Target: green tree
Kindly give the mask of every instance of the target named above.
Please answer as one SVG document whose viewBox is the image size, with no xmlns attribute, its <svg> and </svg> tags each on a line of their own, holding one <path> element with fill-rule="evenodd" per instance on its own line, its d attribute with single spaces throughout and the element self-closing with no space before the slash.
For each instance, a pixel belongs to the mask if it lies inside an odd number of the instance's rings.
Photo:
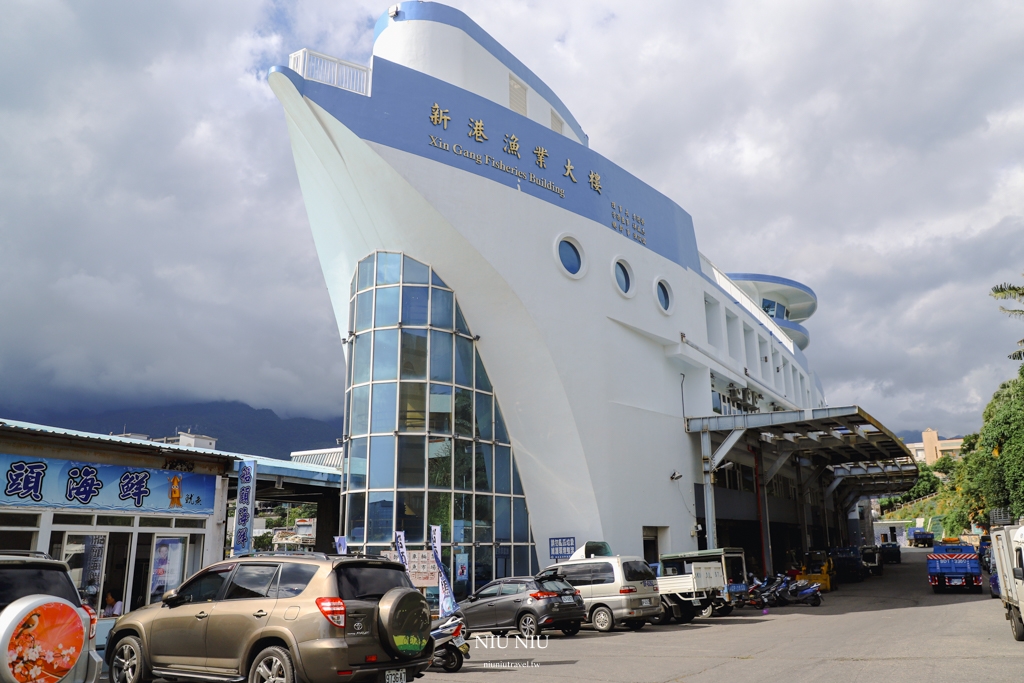
<svg viewBox="0 0 1024 683">
<path fill-rule="evenodd" d="M 1019 303 L 1024 303 L 1024 287 L 1008 284 L 1010 283 L 1003 283 L 993 287 L 990 295 L 999 300 L 1010 300 Z M 1009 358 L 1013 360 L 1024 360 L 1024 339 L 1017 342 L 1019 349 L 1009 354 Z M 1016 308 L 1007 308 L 1000 305 L 1000 310 L 1012 317 L 1019 318 L 1024 317 L 1024 309 Z"/>
<path fill-rule="evenodd" d="M 268 551 L 273 549 L 273 533 L 265 533 L 263 534 L 258 534 L 253 536 L 253 551 Z"/>
<path fill-rule="evenodd" d="M 937 460 L 932 466 L 931 469 L 935 472 L 939 472 L 948 475 L 954 471 L 956 467 L 956 462 L 948 455 L 944 455 Z"/>
</svg>

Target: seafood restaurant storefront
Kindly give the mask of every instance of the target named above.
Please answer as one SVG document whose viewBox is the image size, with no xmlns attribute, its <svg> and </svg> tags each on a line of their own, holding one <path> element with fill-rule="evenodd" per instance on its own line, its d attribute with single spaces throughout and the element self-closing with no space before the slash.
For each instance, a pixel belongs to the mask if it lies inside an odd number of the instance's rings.
<svg viewBox="0 0 1024 683">
<path fill-rule="evenodd" d="M 226 454 L 134 439 L 85 433 L 0 419 L 0 549 L 41 551 L 67 563 L 82 600 L 99 614 L 101 637 L 116 616 L 154 601 L 202 567 L 223 557 L 228 477 L 235 458 Z"/>
</svg>

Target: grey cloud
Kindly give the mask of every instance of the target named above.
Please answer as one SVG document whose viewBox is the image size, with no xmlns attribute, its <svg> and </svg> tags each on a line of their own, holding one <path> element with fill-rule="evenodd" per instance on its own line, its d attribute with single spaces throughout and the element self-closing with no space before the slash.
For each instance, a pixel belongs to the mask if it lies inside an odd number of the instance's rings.
<svg viewBox="0 0 1024 683">
<path fill-rule="evenodd" d="M 1021 280 L 1024 198 L 1024 9 L 1012 4 L 856 3 L 708 3 L 475 2 L 453 1 L 548 82 L 578 117 L 596 149 L 675 199 L 693 215 L 702 251 L 726 270 L 771 272 L 807 282 L 820 296 L 808 354 L 833 404 L 859 403 L 895 430 L 932 426 L 947 434 L 975 429 L 990 393 L 1016 369 L 1005 357 L 1023 333 L 986 294 L 992 283 Z M 281 109 L 265 85 L 265 70 L 302 46 L 361 62 L 371 51 L 373 22 L 389 3 L 349 2 L 137 5 L 29 2 L 9 9 L 0 28 L 0 57 L 14 66 L 0 74 L 0 314 L 0 404 L 36 407 L 225 398 L 274 408 L 286 414 L 324 416 L 341 412 L 343 358 L 297 185 Z"/>
</svg>

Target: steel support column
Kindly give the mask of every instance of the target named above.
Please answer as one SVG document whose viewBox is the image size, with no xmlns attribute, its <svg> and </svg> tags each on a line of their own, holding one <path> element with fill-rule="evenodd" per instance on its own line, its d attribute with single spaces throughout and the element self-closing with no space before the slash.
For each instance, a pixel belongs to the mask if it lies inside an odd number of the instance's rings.
<svg viewBox="0 0 1024 683">
<path fill-rule="evenodd" d="M 704 481 L 704 502 L 706 542 L 708 550 L 717 548 L 716 515 L 715 510 L 715 498 L 713 482 L 712 452 L 710 433 L 706 429 L 700 433 L 702 462 Z"/>
<path fill-rule="evenodd" d="M 754 455 L 755 460 L 756 480 L 756 493 L 758 509 L 758 518 L 760 527 L 763 562 L 762 570 L 764 576 L 773 576 L 772 561 L 772 552 L 770 530 L 770 524 L 765 485 L 765 475 L 763 467 L 763 449 L 759 448 Z"/>
</svg>

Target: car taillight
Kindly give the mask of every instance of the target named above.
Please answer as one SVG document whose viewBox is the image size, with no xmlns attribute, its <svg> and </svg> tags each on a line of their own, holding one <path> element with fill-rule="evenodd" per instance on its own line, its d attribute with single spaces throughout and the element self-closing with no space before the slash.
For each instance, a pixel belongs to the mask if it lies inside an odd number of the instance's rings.
<svg viewBox="0 0 1024 683">
<path fill-rule="evenodd" d="M 975 577 L 974 575 L 974 584 L 977 585 L 981 585 L 982 583 L 981 577 L 976 575 Z"/>
<path fill-rule="evenodd" d="M 574 595 L 580 595 L 580 593 L 579 589 L 576 589 L 574 593 Z"/>
<path fill-rule="evenodd" d="M 530 594 L 531 597 L 537 600 L 558 597 L 559 593 L 555 592 L 545 591 L 538 591 Z"/>
<path fill-rule="evenodd" d="M 626 586 L 621 587 L 618 593 L 623 594 L 637 593 L 636 586 Z"/>
<path fill-rule="evenodd" d="M 88 613 L 90 620 L 89 638 L 94 639 L 96 635 L 97 625 L 98 620 L 96 611 L 88 605 L 83 605 L 83 609 Z"/>
<path fill-rule="evenodd" d="M 346 609 L 344 601 L 340 598 L 332 597 L 321 597 L 316 599 L 316 603 L 321 612 L 330 622 L 336 626 L 344 628 L 346 624 Z"/>
</svg>

